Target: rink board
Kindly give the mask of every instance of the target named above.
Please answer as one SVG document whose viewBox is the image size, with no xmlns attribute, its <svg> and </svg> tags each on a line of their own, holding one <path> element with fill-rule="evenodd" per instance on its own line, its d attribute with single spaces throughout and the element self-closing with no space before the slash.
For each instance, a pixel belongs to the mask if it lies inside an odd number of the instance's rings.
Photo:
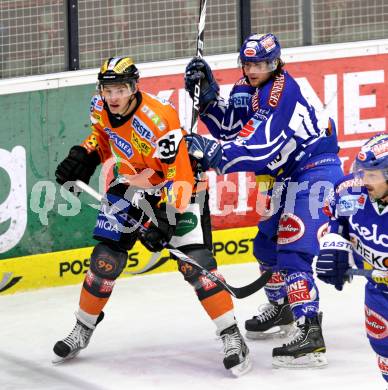
<svg viewBox="0 0 388 390">
<path fill-rule="evenodd" d="M 86 247 L 77 249 L 20 257 L 0 261 L 0 294 L 8 294 L 41 288 L 61 286 L 81 283 L 89 266 L 89 260 L 93 247 Z M 242 228 L 222 230 L 213 232 L 213 250 L 219 265 L 242 263 L 254 261 L 252 241 L 257 232 L 257 227 Z M 127 265 L 121 276 L 125 278 L 136 275 L 177 271 L 177 261 L 169 260 L 168 251 L 163 250 L 159 256 L 154 256 L 138 242 L 129 253 Z M 151 270 L 143 272 L 151 260 L 154 265 Z"/>
</svg>

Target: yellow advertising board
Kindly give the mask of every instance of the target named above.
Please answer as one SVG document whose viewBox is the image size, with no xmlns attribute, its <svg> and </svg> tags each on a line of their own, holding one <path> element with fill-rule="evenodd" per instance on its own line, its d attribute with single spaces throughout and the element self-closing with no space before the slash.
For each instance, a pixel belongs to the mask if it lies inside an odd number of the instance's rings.
<svg viewBox="0 0 388 390">
<path fill-rule="evenodd" d="M 70 250 L 0 260 L 0 294 L 8 294 L 42 288 L 69 285 L 81 283 L 89 266 L 89 259 L 93 248 L 89 247 Z M 213 236 L 213 252 L 219 265 L 242 263 L 254 261 L 253 250 L 253 240 L 257 231 L 256 227 L 239 228 L 214 231 Z M 168 251 L 164 250 L 158 255 L 149 252 L 138 241 L 133 249 L 129 251 L 127 265 L 121 276 L 125 278 L 137 275 L 176 271 L 177 267 L 176 261 L 170 259 Z"/>
</svg>

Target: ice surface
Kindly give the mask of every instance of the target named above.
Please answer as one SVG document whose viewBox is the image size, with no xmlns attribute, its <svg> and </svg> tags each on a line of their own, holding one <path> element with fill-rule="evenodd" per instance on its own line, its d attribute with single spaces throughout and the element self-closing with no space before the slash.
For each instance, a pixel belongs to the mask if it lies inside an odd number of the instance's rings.
<svg viewBox="0 0 388 390">
<path fill-rule="evenodd" d="M 71 390 L 75 389 L 108 390 L 166 389 L 237 390 L 277 390 L 281 389 L 342 390 L 351 389 L 374 390 L 386 388 L 378 370 L 375 357 L 365 336 L 363 312 L 363 288 L 365 281 L 361 276 L 357 278 L 341 292 L 320 282 L 321 306 L 324 312 L 323 322 L 329 365 L 326 369 L 297 370 L 273 369 L 271 365 L 271 349 L 283 342 L 278 340 L 258 341 L 248 341 L 253 360 L 253 371 L 237 379 L 229 376 L 222 364 L 221 341 L 216 339 L 214 325 L 206 316 L 192 289 L 178 272 L 136 277 L 118 281 L 110 301 L 105 309 L 106 316 L 95 332 L 88 348 L 72 361 L 57 366 L 51 365 L 52 347 L 56 341 L 66 336 L 74 326 L 75 319 L 73 313 L 77 309 L 80 286 L 61 287 L 0 297 L 0 390 L 36 389 Z M 258 267 L 256 263 L 219 267 L 232 286 L 244 285 L 256 278 Z M 236 314 L 242 330 L 244 320 L 252 316 L 258 305 L 266 301 L 261 291 L 243 300 L 235 300 Z"/>
</svg>

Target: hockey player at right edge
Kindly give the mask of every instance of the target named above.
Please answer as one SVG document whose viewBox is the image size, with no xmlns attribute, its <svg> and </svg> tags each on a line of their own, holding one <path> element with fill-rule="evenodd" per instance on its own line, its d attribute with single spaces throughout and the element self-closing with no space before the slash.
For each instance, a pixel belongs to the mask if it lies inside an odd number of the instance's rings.
<svg viewBox="0 0 388 390">
<path fill-rule="evenodd" d="M 346 278 L 345 273 L 350 267 L 349 257 L 352 253 L 356 267 L 363 269 L 373 269 L 382 271 L 382 278 L 368 278 L 365 288 L 365 323 L 367 335 L 371 346 L 377 355 L 378 365 L 383 377 L 388 385 L 388 134 L 379 134 L 368 140 L 359 153 L 354 164 L 354 173 L 340 180 L 336 185 L 334 195 L 327 201 L 327 213 L 331 215 L 328 232 L 320 241 L 320 251 L 316 266 L 317 277 L 327 283 L 334 285 L 337 290 L 342 290 Z"/>
</svg>

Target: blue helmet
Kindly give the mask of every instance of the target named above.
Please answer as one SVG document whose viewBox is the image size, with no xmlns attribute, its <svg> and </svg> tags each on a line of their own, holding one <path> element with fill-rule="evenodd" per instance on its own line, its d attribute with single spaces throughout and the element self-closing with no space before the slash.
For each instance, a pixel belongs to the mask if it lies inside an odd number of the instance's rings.
<svg viewBox="0 0 388 390">
<path fill-rule="evenodd" d="M 281 57 L 281 49 L 280 45 L 276 36 L 270 33 L 267 34 L 254 34 L 246 38 L 240 49 L 239 59 L 241 63 L 248 62 L 259 62 L 264 61 L 271 62 Z"/>
<path fill-rule="evenodd" d="M 355 160 L 354 169 L 356 173 L 363 170 L 382 170 L 385 177 L 388 181 L 388 135 L 383 133 L 374 136 L 369 139 L 362 147 Z"/>
</svg>

